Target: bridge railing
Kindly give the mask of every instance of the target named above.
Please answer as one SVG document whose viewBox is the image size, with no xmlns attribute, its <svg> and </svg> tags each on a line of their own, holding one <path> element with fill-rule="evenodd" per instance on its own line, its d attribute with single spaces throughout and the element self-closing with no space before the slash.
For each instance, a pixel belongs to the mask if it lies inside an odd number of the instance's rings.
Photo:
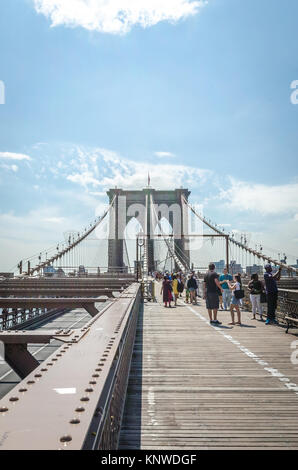
<svg viewBox="0 0 298 470">
<path fill-rule="evenodd" d="M 42 319 L 44 320 L 50 317 L 54 317 L 56 315 L 61 314 L 67 311 L 66 309 L 53 309 L 43 308 L 23 309 L 19 309 L 7 309 L 6 312 L 4 308 L 0 314 L 0 331 L 14 329 L 26 328 L 32 325 L 38 320 Z"/>
<path fill-rule="evenodd" d="M 141 291 L 140 284 L 134 283 L 123 292 L 118 299 L 114 301 L 86 324 L 83 328 L 71 333 L 71 339 L 67 339 L 68 330 L 64 332 L 63 345 L 51 355 L 0 401 L 1 428 L 6 437 L 1 448 L 8 450 L 56 450 L 103 449 L 108 450 L 117 449 L 128 380 L 137 322 L 141 301 Z M 12 333 L 2 336 L 2 341 L 9 341 Z M 26 335 L 27 331 L 20 334 Z"/>
<path fill-rule="evenodd" d="M 277 305 L 276 316 L 279 322 L 286 324 L 285 317 L 290 314 L 298 315 L 298 290 L 292 289 L 279 288 L 278 293 L 278 300 Z M 246 310 L 251 311 L 252 309 L 250 298 L 250 294 L 246 284 L 244 285 L 245 296 L 243 300 L 243 305 Z M 266 318 L 267 315 L 267 303 L 262 303 L 263 314 Z"/>
<path fill-rule="evenodd" d="M 102 417 L 96 440 L 95 440 L 85 447 L 87 449 L 97 449 L 104 450 L 117 449 L 119 438 L 128 382 L 131 360 L 136 332 L 138 315 L 140 307 L 141 293 L 140 288 L 133 306 L 119 345 L 118 352 L 116 356 L 116 363 L 113 369 L 111 369 L 111 374 L 109 386 L 106 395 L 105 405 L 102 411 Z"/>
</svg>

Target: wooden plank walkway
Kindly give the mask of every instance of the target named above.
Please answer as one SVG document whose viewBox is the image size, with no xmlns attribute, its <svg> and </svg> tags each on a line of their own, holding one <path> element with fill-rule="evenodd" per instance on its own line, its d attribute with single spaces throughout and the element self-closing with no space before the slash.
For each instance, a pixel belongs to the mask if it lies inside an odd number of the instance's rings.
<svg viewBox="0 0 298 470">
<path fill-rule="evenodd" d="M 120 438 L 119 449 L 298 449 L 298 365 L 291 364 L 291 343 L 298 338 L 292 334 L 286 335 L 283 328 L 276 326 L 266 326 L 262 322 L 250 320 L 251 312 L 242 313 L 243 326 L 228 326 L 230 312 L 219 312 L 219 320 L 224 323 L 219 327 L 209 325 L 208 315 L 202 299 L 198 306 L 189 306 L 180 299 L 177 308 L 164 308 L 160 302 L 146 304 L 139 320 Z"/>
</svg>

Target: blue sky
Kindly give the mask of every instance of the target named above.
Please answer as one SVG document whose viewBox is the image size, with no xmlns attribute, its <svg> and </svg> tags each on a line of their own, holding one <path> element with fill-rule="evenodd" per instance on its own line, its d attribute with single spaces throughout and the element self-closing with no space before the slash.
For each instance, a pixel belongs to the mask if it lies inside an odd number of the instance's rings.
<svg viewBox="0 0 298 470">
<path fill-rule="evenodd" d="M 103 15 L 102 1 L 93 2 L 93 12 L 89 0 L 77 0 L 69 9 L 59 0 L 11 0 L 0 5 L 0 79 L 5 85 L 5 104 L 0 106 L 0 177 L 1 269 L 10 269 L 18 259 L 60 240 L 65 229 L 81 229 L 107 201 L 104 192 L 111 186 L 143 188 L 150 170 L 152 186 L 158 189 L 188 186 L 192 193 L 192 201 L 204 204 L 204 212 L 218 223 L 242 232 L 249 232 L 251 239 L 297 258 L 298 190 L 297 164 L 298 106 L 291 103 L 291 82 L 298 79 L 298 4 L 296 0 L 252 0 L 248 2 L 236 0 L 211 0 L 207 3 L 184 0 L 147 1 L 109 0 Z M 117 21 L 120 6 L 125 13 L 125 21 Z"/>
</svg>

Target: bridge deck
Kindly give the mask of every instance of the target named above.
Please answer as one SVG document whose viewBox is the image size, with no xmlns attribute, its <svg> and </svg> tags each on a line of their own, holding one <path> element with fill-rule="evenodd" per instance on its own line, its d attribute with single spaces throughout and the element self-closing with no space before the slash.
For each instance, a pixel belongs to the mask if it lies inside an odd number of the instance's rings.
<svg viewBox="0 0 298 470">
<path fill-rule="evenodd" d="M 149 303 L 145 305 L 144 312 L 139 321 L 120 439 L 121 449 L 285 449 L 298 449 L 298 365 L 292 365 L 290 358 L 292 353 L 291 344 L 297 337 L 285 334 L 284 329 L 277 326 L 265 326 L 262 322 L 250 320 L 251 313 L 242 313 L 243 326 L 228 327 L 230 312 L 219 312 L 219 319 L 224 324 L 216 328 L 209 324 L 208 315 L 201 299 L 199 306 L 189 306 L 180 301 L 176 308 L 164 308 L 161 303 Z"/>
</svg>

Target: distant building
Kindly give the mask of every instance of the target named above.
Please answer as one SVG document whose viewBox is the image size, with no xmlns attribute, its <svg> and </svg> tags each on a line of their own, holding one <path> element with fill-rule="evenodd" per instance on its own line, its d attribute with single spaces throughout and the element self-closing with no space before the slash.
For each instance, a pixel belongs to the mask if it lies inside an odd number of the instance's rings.
<svg viewBox="0 0 298 470">
<path fill-rule="evenodd" d="M 263 267 L 262 265 L 258 265 L 254 264 L 251 266 L 246 266 L 246 274 L 249 276 L 253 275 L 251 274 L 255 274 L 262 275 L 263 273 Z"/>
<path fill-rule="evenodd" d="M 243 271 L 242 265 L 235 262 L 237 261 L 233 260 L 230 263 L 229 267 L 229 271 L 231 274 L 235 274 L 239 272 L 242 273 Z M 224 269 L 225 267 L 226 269 L 226 262 L 225 260 L 222 260 L 213 262 L 215 266 L 215 270 L 220 273 L 222 273 Z"/>
<path fill-rule="evenodd" d="M 50 266 L 45 266 L 43 269 L 44 275 L 48 277 L 49 277 L 53 276 L 56 272 L 55 268 L 53 266 L 49 265 Z"/>
<path fill-rule="evenodd" d="M 213 262 L 215 266 L 215 270 L 218 272 L 223 272 L 223 270 L 226 266 L 226 264 L 225 260 L 221 260 L 217 262 Z"/>
<path fill-rule="evenodd" d="M 230 262 L 229 269 L 230 274 L 235 275 L 233 274 L 241 273 L 241 274 L 243 273 L 243 269 L 241 265 L 241 264 L 236 263 L 236 260 L 233 260 Z"/>
</svg>

